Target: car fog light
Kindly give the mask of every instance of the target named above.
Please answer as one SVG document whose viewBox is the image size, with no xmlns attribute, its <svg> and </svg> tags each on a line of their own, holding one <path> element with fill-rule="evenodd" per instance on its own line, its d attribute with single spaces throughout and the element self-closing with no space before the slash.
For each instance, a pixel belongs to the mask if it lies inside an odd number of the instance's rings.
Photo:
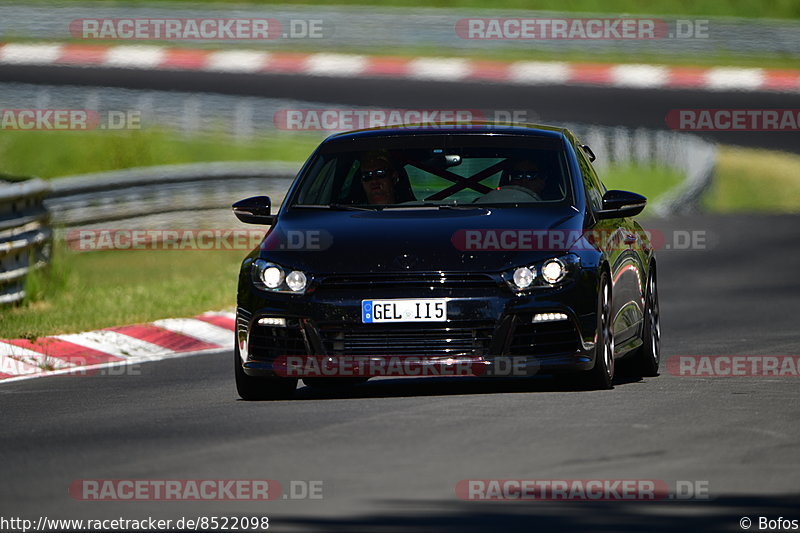
<svg viewBox="0 0 800 533">
<path fill-rule="evenodd" d="M 534 272 L 530 268 L 526 267 L 520 267 L 515 270 L 513 274 L 513 280 L 515 285 L 520 289 L 524 289 L 530 286 L 533 282 L 534 276 Z"/>
<path fill-rule="evenodd" d="M 560 261 L 553 259 L 555 260 L 550 260 L 545 263 L 542 268 L 542 276 L 549 284 L 554 284 L 560 281 L 564 276 L 565 272 L 564 265 Z"/>
<path fill-rule="evenodd" d="M 264 325 L 280 327 L 286 327 L 286 319 L 278 317 L 264 317 L 259 319 L 257 323 L 260 325 Z"/>
<path fill-rule="evenodd" d="M 270 266 L 262 272 L 262 279 L 265 285 L 269 288 L 273 289 L 279 287 L 283 281 L 284 277 L 283 271 L 279 268 L 274 266 Z"/>
<path fill-rule="evenodd" d="M 566 314 L 562 313 L 538 313 L 533 316 L 532 322 L 549 322 L 567 320 L 568 318 Z"/>
<path fill-rule="evenodd" d="M 307 279 L 305 274 L 301 271 L 292 271 L 286 278 L 286 282 L 290 289 L 295 292 L 302 291 L 306 287 Z"/>
</svg>

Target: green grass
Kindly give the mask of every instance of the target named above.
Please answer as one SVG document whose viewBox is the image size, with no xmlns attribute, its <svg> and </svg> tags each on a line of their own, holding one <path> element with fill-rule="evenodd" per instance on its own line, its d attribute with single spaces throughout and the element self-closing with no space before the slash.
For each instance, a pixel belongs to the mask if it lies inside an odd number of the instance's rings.
<svg viewBox="0 0 800 533">
<path fill-rule="evenodd" d="M 31 176 L 46 178 L 142 166 L 201 162 L 208 161 L 261 160 L 304 161 L 320 141 L 319 135 L 282 135 L 271 138 L 240 142 L 222 134 L 208 137 L 182 137 L 166 131 L 148 129 L 114 133 L 98 131 L 80 132 L 56 132 L 0 131 L 0 174 Z"/>
<path fill-rule="evenodd" d="M 654 167 L 630 165 L 611 167 L 599 173 L 602 180 L 608 189 L 615 189 L 631 191 L 645 196 L 648 200 L 648 206 L 652 205 L 662 194 L 681 183 L 684 178 L 683 174 L 666 167 Z"/>
<path fill-rule="evenodd" d="M 708 210 L 725 213 L 742 212 L 800 213 L 800 155 L 760 149 L 753 149 L 721 146 L 719 150 L 717 168 L 711 188 L 704 197 L 704 205 Z"/>
<path fill-rule="evenodd" d="M 380 2 L 376 0 L 255 0 L 248 3 L 260 5 L 285 4 L 319 6 L 375 6 L 464 8 L 484 11 L 509 9 L 547 10 L 573 12 L 700 16 L 728 16 L 762 18 L 782 18 L 795 19 L 800 18 L 800 4 L 794 0 L 651 0 L 646 2 L 641 0 L 495 0 L 489 4 L 484 0 L 384 0 Z M 174 0 L 101 0 L 94 3 L 102 5 L 124 4 L 129 5 L 148 5 L 162 3 L 182 3 Z M 242 0 L 202 0 L 203 3 L 232 6 L 243 4 Z M 195 4 L 198 0 L 182 0 L 186 3 Z M 47 2 L 47 0 L 33 0 L 34 4 Z M 80 5 L 87 3 L 81 0 Z"/>
<path fill-rule="evenodd" d="M 0 316 L 0 338 L 32 338 L 53 334 L 84 331 L 107 327 L 151 321 L 159 318 L 192 316 L 204 311 L 229 308 L 235 304 L 237 272 L 246 251 L 177 251 L 173 250 L 78 252 L 58 249 L 50 271 L 40 271 L 27 282 L 28 296 L 24 305 L 3 310 Z"/>
</svg>

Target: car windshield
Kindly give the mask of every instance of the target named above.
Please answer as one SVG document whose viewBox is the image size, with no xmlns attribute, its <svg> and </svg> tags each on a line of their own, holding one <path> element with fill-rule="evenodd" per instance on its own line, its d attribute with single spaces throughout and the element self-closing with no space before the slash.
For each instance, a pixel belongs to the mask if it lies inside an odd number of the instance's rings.
<svg viewBox="0 0 800 533">
<path fill-rule="evenodd" d="M 496 138 L 482 146 L 474 140 L 461 145 L 449 136 L 445 146 L 424 146 L 416 139 L 416 146 L 403 146 L 395 137 L 392 142 L 374 143 L 361 150 L 333 149 L 321 150 L 309 166 L 293 196 L 292 206 L 344 208 L 414 208 L 468 205 L 473 206 L 514 205 L 523 204 L 546 205 L 569 202 L 572 198 L 567 161 L 561 141 L 551 138 L 517 138 L 511 142 L 501 142 Z"/>
</svg>

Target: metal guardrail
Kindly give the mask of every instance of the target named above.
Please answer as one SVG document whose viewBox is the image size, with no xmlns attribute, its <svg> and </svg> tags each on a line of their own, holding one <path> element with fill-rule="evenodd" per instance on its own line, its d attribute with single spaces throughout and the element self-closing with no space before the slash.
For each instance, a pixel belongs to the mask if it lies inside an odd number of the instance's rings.
<svg viewBox="0 0 800 533">
<path fill-rule="evenodd" d="M 654 214 L 661 216 L 694 212 L 700 209 L 700 199 L 702 195 L 711 185 L 717 162 L 717 151 L 715 145 L 702 140 L 698 143 L 689 144 L 684 148 L 683 153 L 687 163 L 684 170 L 686 177 L 680 185 L 669 191 L 656 202 L 653 207 Z"/>
<path fill-rule="evenodd" d="M 8 304 L 21 301 L 25 295 L 25 281 L 28 273 L 47 264 L 50 257 L 52 232 L 49 226 L 50 215 L 43 203 L 45 196 L 51 191 L 48 183 L 38 178 L 16 182 L 0 181 L 0 304 Z"/>
<path fill-rule="evenodd" d="M 55 222 L 66 227 L 77 227 L 99 223 L 119 221 L 156 214 L 224 208 L 247 194 L 275 194 L 279 191 L 285 192 L 301 164 L 273 162 L 215 162 L 209 163 L 145 167 L 60 178 L 53 181 L 52 192 L 46 202 Z"/>
<path fill-rule="evenodd" d="M 651 204 L 650 212 L 658 216 L 693 212 L 698 210 L 700 197 L 711 184 L 716 166 L 717 149 L 715 144 L 693 134 L 662 130 L 652 130 L 641 128 L 632 130 L 620 127 L 589 126 L 577 124 L 566 124 L 598 155 L 595 165 L 601 172 L 611 164 L 661 165 L 672 169 L 685 176 L 684 180 L 677 186 L 663 195 Z"/>
</svg>

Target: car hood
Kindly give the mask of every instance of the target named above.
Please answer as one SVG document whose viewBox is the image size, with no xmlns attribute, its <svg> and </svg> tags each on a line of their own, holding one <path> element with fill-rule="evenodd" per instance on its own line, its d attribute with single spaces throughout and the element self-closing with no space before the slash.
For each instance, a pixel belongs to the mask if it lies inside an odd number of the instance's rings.
<svg viewBox="0 0 800 533">
<path fill-rule="evenodd" d="M 356 211 L 313 209 L 295 209 L 284 212 L 262 243 L 260 257 L 288 267 L 321 274 L 333 273 L 462 272 L 498 272 L 512 267 L 531 263 L 561 254 L 580 236 L 584 218 L 574 207 L 559 206 L 529 208 L 517 207 L 499 208 L 495 207 L 452 209 L 389 209 L 377 211 Z M 555 248 L 549 240 L 541 247 L 536 240 L 526 242 L 525 233 L 561 234 L 565 242 L 556 239 Z"/>
</svg>

